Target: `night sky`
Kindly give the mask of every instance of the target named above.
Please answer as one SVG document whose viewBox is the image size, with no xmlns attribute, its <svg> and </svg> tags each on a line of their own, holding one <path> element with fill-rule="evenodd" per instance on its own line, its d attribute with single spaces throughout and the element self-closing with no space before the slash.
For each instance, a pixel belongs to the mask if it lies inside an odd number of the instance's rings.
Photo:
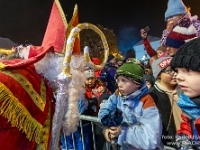
<svg viewBox="0 0 200 150">
<path fill-rule="evenodd" d="M 153 36 L 160 37 L 162 33 L 162 31 L 165 27 L 164 16 L 167 6 L 167 0 L 60 0 L 60 2 L 69 22 L 73 13 L 74 7 L 76 3 L 78 4 L 79 16 L 79 22 L 81 23 L 88 22 L 96 25 L 100 24 L 107 28 L 112 29 L 117 36 L 118 46 L 120 50 L 125 51 L 141 40 L 140 33 L 140 29 L 148 25 L 150 28 L 149 34 Z M 54 0 L 0 0 L 0 37 L 4 37 L 9 38 L 13 41 L 19 44 L 25 44 L 26 39 L 30 43 L 34 45 L 41 45 L 48 21 L 53 1 Z M 200 0 L 183 0 L 184 4 L 189 7 L 191 7 L 191 11 L 192 15 L 198 15 L 200 18 Z"/>
</svg>

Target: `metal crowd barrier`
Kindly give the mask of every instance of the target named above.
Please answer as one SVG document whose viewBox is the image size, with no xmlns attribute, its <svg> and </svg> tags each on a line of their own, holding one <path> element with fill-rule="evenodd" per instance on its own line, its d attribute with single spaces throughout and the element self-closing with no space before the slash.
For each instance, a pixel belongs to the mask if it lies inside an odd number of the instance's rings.
<svg viewBox="0 0 200 150">
<path fill-rule="evenodd" d="M 91 116 L 81 115 L 80 117 L 80 121 L 81 137 L 83 138 L 81 138 L 83 146 L 83 150 L 86 150 L 84 141 L 83 126 L 82 122 L 83 120 L 85 121 L 89 121 L 91 123 L 92 131 L 92 138 L 93 146 L 93 150 L 97 150 L 97 148 L 95 134 L 94 125 L 95 127 L 94 123 L 100 123 L 99 119 L 98 118 L 98 117 Z M 67 145 L 66 136 L 67 135 L 64 135 L 65 145 L 66 149 L 61 149 L 64 150 L 71 150 L 73 149 L 68 149 Z M 74 133 L 72 133 L 73 145 L 74 149 L 72 150 L 76 150 L 74 135 Z M 109 150 L 110 150 L 110 145 L 107 141 L 106 143 L 106 149 Z"/>
<path fill-rule="evenodd" d="M 97 148 L 95 136 L 94 123 L 100 123 L 99 119 L 98 118 L 98 117 L 91 116 L 81 115 L 80 118 L 80 124 L 81 134 L 82 146 L 83 146 L 82 150 L 86 150 L 84 141 L 83 126 L 82 122 L 83 120 L 85 121 L 89 121 L 91 123 L 92 131 L 92 138 L 93 146 L 93 150 L 97 150 Z M 164 147 L 162 150 L 176 150 L 176 149 L 171 147 L 165 146 Z M 75 142 L 74 137 L 74 133 L 72 133 L 73 145 L 74 148 L 72 149 L 74 150 L 76 150 Z M 73 150 L 71 149 L 68 149 L 67 144 L 66 137 L 64 134 L 65 141 L 65 145 L 66 149 L 61 149 L 64 150 Z M 111 144 L 107 142 L 106 143 L 106 149 L 109 150 L 110 150 Z"/>
</svg>

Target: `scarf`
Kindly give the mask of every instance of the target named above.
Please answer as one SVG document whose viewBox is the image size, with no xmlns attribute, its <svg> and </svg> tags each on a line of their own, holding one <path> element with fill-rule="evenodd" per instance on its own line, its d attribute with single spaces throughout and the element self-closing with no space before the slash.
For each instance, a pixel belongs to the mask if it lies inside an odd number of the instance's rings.
<svg viewBox="0 0 200 150">
<path fill-rule="evenodd" d="M 180 108 L 185 112 L 187 113 L 192 117 L 196 119 L 199 118 L 200 114 L 200 107 L 195 104 L 192 100 L 193 99 L 191 99 L 182 93 L 180 96 L 180 98 L 178 102 L 177 103 Z"/>
<path fill-rule="evenodd" d="M 172 90 L 170 90 L 165 87 L 164 86 L 160 84 L 159 80 L 158 79 L 155 83 L 155 86 L 156 84 L 158 88 L 168 95 L 168 97 L 169 97 L 172 109 L 171 111 L 173 114 L 174 119 L 176 128 L 176 130 L 179 130 L 180 128 L 180 124 L 182 121 L 181 114 L 182 112 L 180 108 L 177 104 L 178 99 L 177 90 L 178 89 Z M 170 125 L 170 121 L 171 119 L 169 119 L 169 123 Z M 170 117 L 171 118 L 171 114 Z"/>
</svg>

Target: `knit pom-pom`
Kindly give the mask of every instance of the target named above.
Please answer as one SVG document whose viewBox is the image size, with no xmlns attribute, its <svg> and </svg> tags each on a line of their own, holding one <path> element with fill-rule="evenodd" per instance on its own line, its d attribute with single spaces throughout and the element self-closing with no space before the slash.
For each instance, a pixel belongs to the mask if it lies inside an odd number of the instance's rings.
<svg viewBox="0 0 200 150">
<path fill-rule="evenodd" d="M 190 19 L 188 18 L 182 18 L 179 22 L 179 26 L 182 27 L 188 28 L 191 24 L 192 24 Z"/>
</svg>

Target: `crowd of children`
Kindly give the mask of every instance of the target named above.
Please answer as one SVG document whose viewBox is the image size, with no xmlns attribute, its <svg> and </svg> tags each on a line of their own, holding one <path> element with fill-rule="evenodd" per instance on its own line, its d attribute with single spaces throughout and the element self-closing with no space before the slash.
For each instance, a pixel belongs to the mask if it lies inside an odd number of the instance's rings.
<svg viewBox="0 0 200 150">
<path fill-rule="evenodd" d="M 115 77 L 118 88 L 103 105 L 99 111 L 98 116 L 103 126 L 103 133 L 107 141 L 111 142 L 114 138 L 118 138 L 116 143 L 123 149 L 194 149 L 192 150 L 200 149 L 199 139 L 200 109 L 199 97 L 200 93 L 199 84 L 200 71 L 199 67 L 200 49 L 200 38 L 198 38 L 200 29 L 200 23 L 194 16 L 193 18 L 181 0 L 176 0 L 178 1 L 169 0 L 168 7 L 165 14 L 165 18 L 167 22 L 167 29 L 163 31 L 161 42 L 161 46 L 155 51 L 151 46 L 147 38 L 147 34 L 144 29 L 141 29 L 141 36 L 143 39 L 145 48 L 151 58 L 147 66 L 141 67 L 142 66 L 141 62 L 135 59 L 129 59 L 120 67 L 116 70 Z M 111 112 L 117 108 L 122 112 L 123 119 L 120 124 L 109 126 Z M 153 80 L 151 77 L 151 68 L 153 75 Z M 139 72 L 138 68 L 143 71 Z"/>
<path fill-rule="evenodd" d="M 175 1 L 169 0 L 165 16 L 167 23 L 166 29 L 162 33 L 161 44 L 155 51 L 151 46 L 144 29 L 140 30 L 144 45 L 150 58 L 146 65 L 142 61 L 135 59 L 136 55 L 133 49 L 127 50 L 123 59 L 118 62 L 113 54 L 108 55 L 108 60 L 103 71 L 95 71 L 91 69 L 86 69 L 85 72 L 87 79 L 85 84 L 86 90 L 85 97 L 89 103 L 88 107 L 89 115 L 98 116 L 101 124 L 96 124 L 96 136 L 98 140 L 97 144 L 102 150 L 106 149 L 105 142 L 116 143 L 117 147 L 113 148 L 122 150 L 145 149 L 199 149 L 199 117 L 200 108 L 199 97 L 200 93 L 198 83 L 200 75 L 199 63 L 200 57 L 200 45 L 199 30 L 200 22 L 194 19 L 180 0 Z M 100 64 L 100 60 L 93 58 L 93 63 Z M 176 7 L 180 7 L 180 11 L 175 11 Z"/>
</svg>

